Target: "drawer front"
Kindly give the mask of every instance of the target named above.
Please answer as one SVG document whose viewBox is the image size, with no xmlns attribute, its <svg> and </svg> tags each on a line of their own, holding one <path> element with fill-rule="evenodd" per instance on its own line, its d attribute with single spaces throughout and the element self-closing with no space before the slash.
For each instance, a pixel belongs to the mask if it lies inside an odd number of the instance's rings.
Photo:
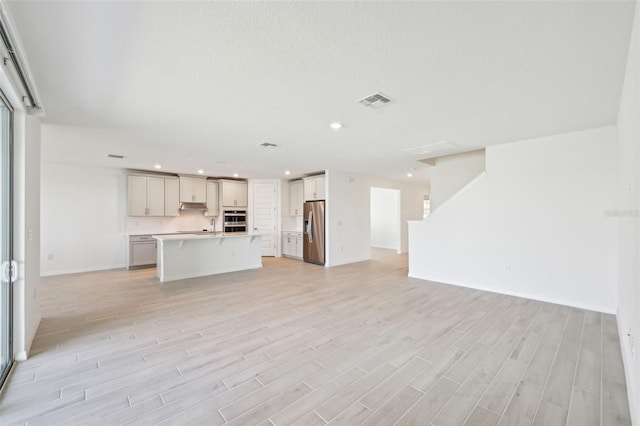
<svg viewBox="0 0 640 426">
<path fill-rule="evenodd" d="M 135 236 L 129 236 L 129 241 L 132 242 L 136 242 L 155 241 L 155 239 L 150 235 L 139 235 Z"/>
</svg>

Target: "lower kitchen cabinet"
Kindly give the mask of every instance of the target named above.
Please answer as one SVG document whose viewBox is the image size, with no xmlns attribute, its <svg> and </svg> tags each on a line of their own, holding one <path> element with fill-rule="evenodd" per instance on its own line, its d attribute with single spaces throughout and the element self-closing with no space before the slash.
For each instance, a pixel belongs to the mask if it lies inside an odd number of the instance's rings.
<svg viewBox="0 0 640 426">
<path fill-rule="evenodd" d="M 157 241 L 150 235 L 139 235 L 137 236 L 129 236 L 129 246 L 128 265 L 128 269 L 140 267 L 152 266 L 156 266 L 157 250 Z"/>
<path fill-rule="evenodd" d="M 282 234 L 282 252 L 283 256 L 288 257 L 300 259 L 304 258 L 303 257 L 303 251 L 302 234 L 301 232 L 283 231 Z"/>
<path fill-rule="evenodd" d="M 298 235 L 296 238 L 296 257 L 300 259 L 304 258 L 303 257 L 303 238 L 301 233 L 298 233 Z"/>
</svg>

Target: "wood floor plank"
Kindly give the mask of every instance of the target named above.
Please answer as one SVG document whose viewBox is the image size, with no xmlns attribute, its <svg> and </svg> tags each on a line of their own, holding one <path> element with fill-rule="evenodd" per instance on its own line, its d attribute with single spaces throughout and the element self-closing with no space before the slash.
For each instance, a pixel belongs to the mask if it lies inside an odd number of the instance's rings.
<svg viewBox="0 0 640 426">
<path fill-rule="evenodd" d="M 435 426 L 462 425 L 466 418 L 473 410 L 484 391 L 494 375 L 483 371 L 476 370 L 469 376 L 465 382 L 451 397 L 446 403 L 439 413 L 431 422 Z"/>
<path fill-rule="evenodd" d="M 389 399 L 403 388 L 419 373 L 430 363 L 420 358 L 414 358 L 389 377 L 389 378 L 364 396 L 359 401 L 364 405 L 374 411 L 381 407 L 383 403 Z"/>
<path fill-rule="evenodd" d="M 428 424 L 436 415 L 458 388 L 460 385 L 446 378 L 442 378 L 427 392 L 397 421 L 396 425 L 407 425 Z"/>
<path fill-rule="evenodd" d="M 502 413 L 506 405 L 509 401 L 515 388 L 519 384 L 521 376 L 527 365 L 512 359 L 507 359 L 495 377 L 493 381 L 486 391 L 479 403 L 479 405 L 496 413 Z"/>
<path fill-rule="evenodd" d="M 239 426 L 249 424 L 256 424 L 267 419 L 272 415 L 276 413 L 312 391 L 308 386 L 302 383 L 298 383 L 278 394 L 262 402 L 247 412 L 235 418 L 227 423 L 228 425 Z"/>
<path fill-rule="evenodd" d="M 350 405 L 359 399 L 369 391 L 383 381 L 398 369 L 386 363 L 380 366 L 356 382 L 339 392 L 333 397 L 318 407 L 315 411 L 326 421 L 331 420 Z"/>
<path fill-rule="evenodd" d="M 293 424 L 295 426 L 323 426 L 327 423 L 319 417 L 316 413 L 311 412 Z"/>
<path fill-rule="evenodd" d="M 602 424 L 631 425 L 631 420 L 628 406 L 626 385 L 622 383 L 614 382 L 609 384 L 604 392 L 602 403 Z"/>
<path fill-rule="evenodd" d="M 438 381 L 463 356 L 464 352 L 454 347 L 448 347 L 434 362 L 430 364 L 410 382 L 410 385 L 421 391 L 425 392 Z"/>
<path fill-rule="evenodd" d="M 355 403 L 346 408 L 345 410 L 328 423 L 328 425 L 334 426 L 357 425 L 361 423 L 372 414 L 371 410 L 364 406 L 359 402 L 355 402 Z"/>
<path fill-rule="evenodd" d="M 600 400 L 598 396 L 590 393 L 581 389 L 575 388 L 573 394 L 566 424 L 569 426 L 578 426 L 592 424 L 601 424 L 600 404 Z M 616 423 L 601 423 L 604 424 L 618 424 Z"/>
<path fill-rule="evenodd" d="M 405 386 L 399 393 L 377 410 L 362 423 L 362 425 L 372 426 L 375 425 L 384 426 L 393 424 L 419 399 L 425 394 L 409 386 Z"/>
<path fill-rule="evenodd" d="M 311 412 L 317 407 L 332 397 L 337 393 L 363 377 L 365 373 L 358 369 L 353 368 L 319 388 L 299 399 L 296 403 L 290 405 L 271 417 L 270 420 L 276 425 L 289 425 L 297 421 L 306 414 Z"/>
<path fill-rule="evenodd" d="M 496 425 L 499 419 L 499 415 L 491 411 L 479 406 L 476 406 L 463 425 L 466 426 L 491 426 Z"/>
<path fill-rule="evenodd" d="M 440 425 L 487 424 L 550 424 L 629 425 L 630 419 L 615 316 L 407 277 L 407 256 L 375 248 L 372 260 L 328 269 L 290 259 L 264 258 L 264 268 L 160 284 L 153 269 L 103 271 L 43 278 L 40 293 L 42 320 L 27 361 L 17 363 L 0 400 L 0 425 L 117 425 L 220 425 L 224 424 L 291 425 L 423 424 Z M 487 404 L 499 413 L 477 404 Z"/>
</svg>

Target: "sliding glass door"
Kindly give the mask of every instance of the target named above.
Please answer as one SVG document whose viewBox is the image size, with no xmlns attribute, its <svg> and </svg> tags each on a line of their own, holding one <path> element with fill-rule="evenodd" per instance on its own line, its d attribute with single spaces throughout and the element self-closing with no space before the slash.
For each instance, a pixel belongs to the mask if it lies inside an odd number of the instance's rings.
<svg viewBox="0 0 640 426">
<path fill-rule="evenodd" d="M 13 361 L 12 336 L 12 282 L 15 278 L 16 270 L 12 258 L 12 160 L 13 156 L 12 147 L 12 111 L 9 104 L 0 92 L 0 142 L 1 146 L 0 173 L 0 263 L 1 267 L 0 274 L 1 278 L 0 291 L 0 386 L 4 383 Z"/>
</svg>

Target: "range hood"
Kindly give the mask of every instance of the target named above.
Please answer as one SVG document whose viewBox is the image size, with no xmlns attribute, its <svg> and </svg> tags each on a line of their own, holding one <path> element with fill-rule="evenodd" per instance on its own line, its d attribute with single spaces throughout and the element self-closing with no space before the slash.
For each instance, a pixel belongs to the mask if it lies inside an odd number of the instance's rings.
<svg viewBox="0 0 640 426">
<path fill-rule="evenodd" d="M 208 210 L 206 203 L 198 202 L 181 202 L 180 205 L 180 210 L 188 210 L 186 209 L 195 210 Z"/>
</svg>

